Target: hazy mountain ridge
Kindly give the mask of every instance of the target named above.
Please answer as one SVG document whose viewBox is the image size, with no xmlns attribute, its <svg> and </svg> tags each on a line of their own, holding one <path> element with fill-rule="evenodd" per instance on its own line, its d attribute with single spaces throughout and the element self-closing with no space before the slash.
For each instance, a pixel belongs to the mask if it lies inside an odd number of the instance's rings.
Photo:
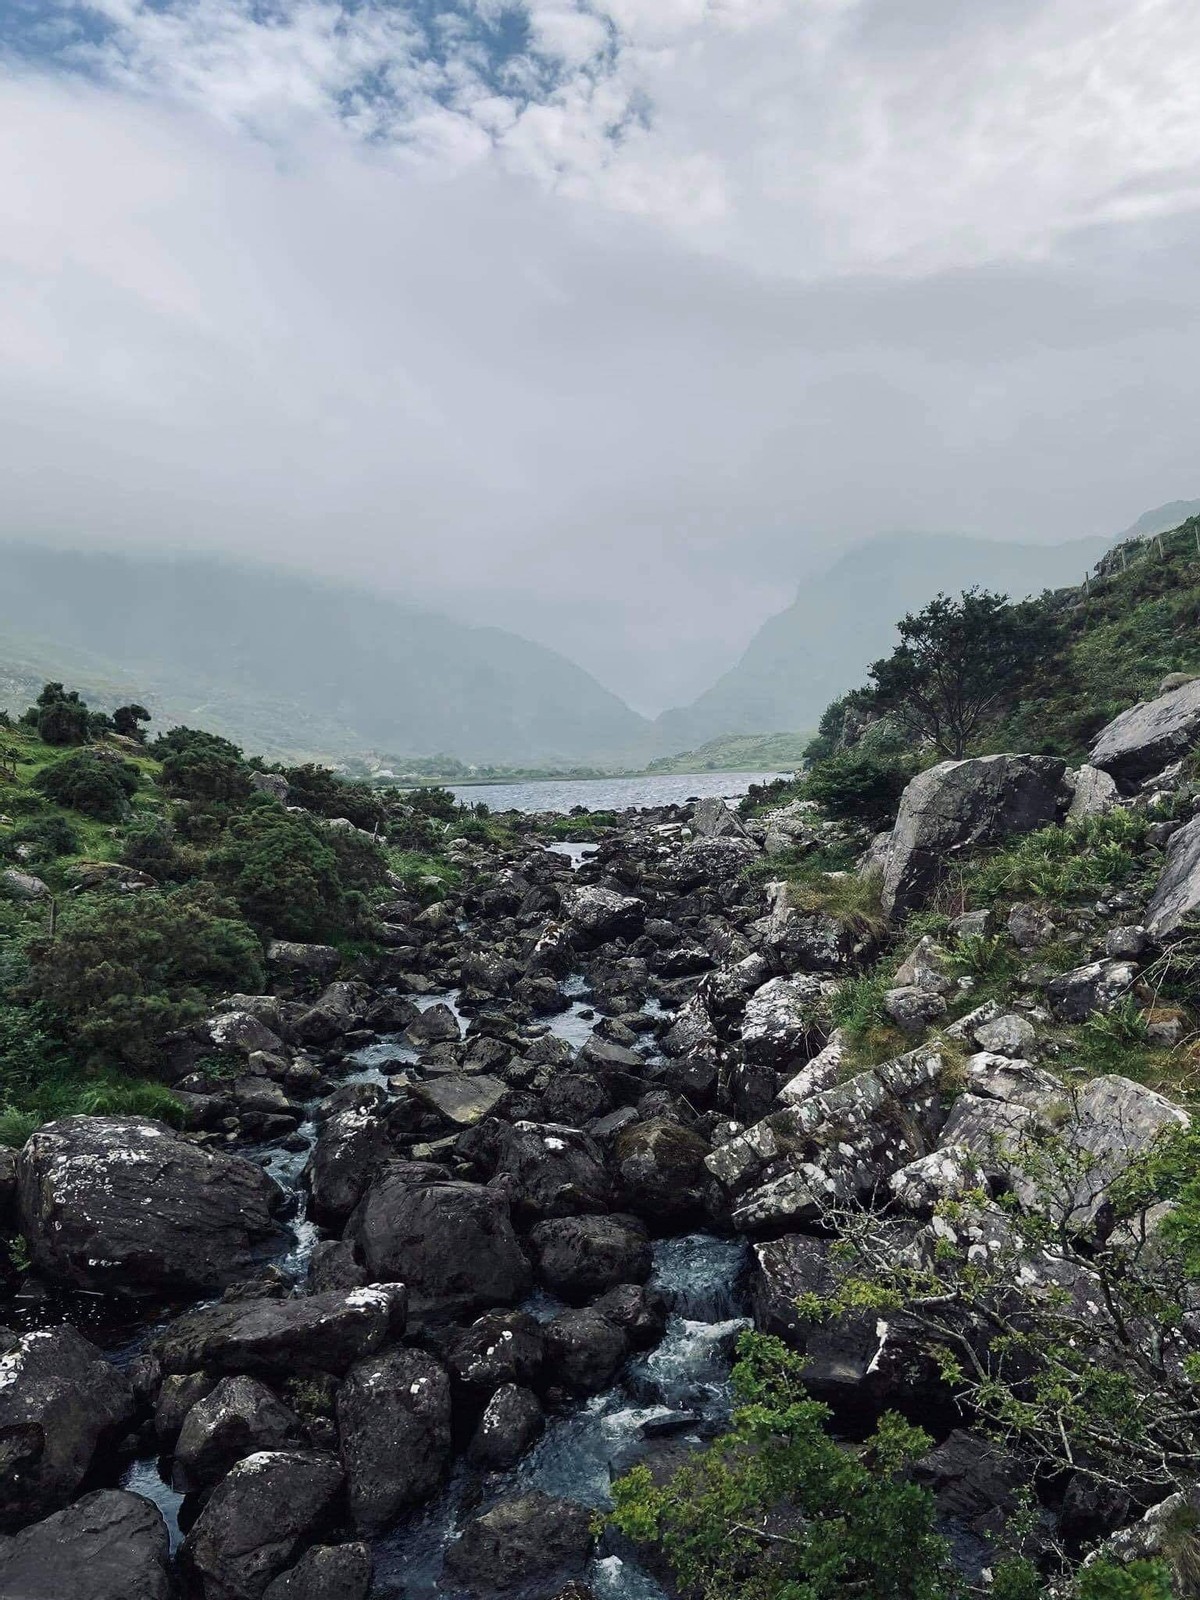
<svg viewBox="0 0 1200 1600">
<path fill-rule="evenodd" d="M 719 734 L 814 727 L 827 704 L 864 680 L 869 663 L 886 652 L 894 641 L 897 618 L 942 591 L 954 593 L 976 584 L 1020 597 L 1080 581 L 1113 544 L 1168 530 L 1200 511 L 1200 501 L 1174 501 L 1146 513 L 1122 535 L 1086 538 L 1057 545 L 1012 544 L 949 534 L 896 534 L 879 536 L 849 550 L 824 573 L 802 585 L 792 606 L 766 620 L 735 666 L 690 705 L 666 711 L 655 722 L 654 747 L 663 752 L 703 742 Z"/>
<path fill-rule="evenodd" d="M 0 625 L 4 630 L 0 680 L 12 679 L 8 699 L 20 699 L 30 676 L 70 672 L 92 689 L 136 683 L 163 720 L 198 720 L 263 753 L 336 755 L 372 749 L 421 756 L 447 749 L 472 760 L 570 760 L 621 753 L 645 734 L 646 721 L 564 656 L 496 628 L 469 627 L 387 596 L 279 570 L 245 567 L 214 559 L 82 552 L 9 544 L 1 547 Z"/>
</svg>

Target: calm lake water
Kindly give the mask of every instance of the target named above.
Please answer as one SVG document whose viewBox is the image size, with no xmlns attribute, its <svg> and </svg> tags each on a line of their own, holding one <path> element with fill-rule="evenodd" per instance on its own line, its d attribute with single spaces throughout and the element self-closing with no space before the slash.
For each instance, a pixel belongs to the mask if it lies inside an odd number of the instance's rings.
<svg viewBox="0 0 1200 1600">
<path fill-rule="evenodd" d="M 494 811 L 514 810 L 532 813 L 570 811 L 579 805 L 593 811 L 647 808 L 683 803 L 690 799 L 717 796 L 729 800 L 741 798 L 752 785 L 791 775 L 773 772 L 724 772 L 578 780 L 554 780 L 450 787 L 457 798 L 467 804 L 485 803 Z"/>
</svg>

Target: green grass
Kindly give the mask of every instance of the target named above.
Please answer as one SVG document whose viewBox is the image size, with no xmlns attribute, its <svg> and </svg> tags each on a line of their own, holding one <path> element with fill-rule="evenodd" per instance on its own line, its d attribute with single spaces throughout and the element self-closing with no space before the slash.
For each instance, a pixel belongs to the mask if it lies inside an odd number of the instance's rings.
<svg viewBox="0 0 1200 1600">
<path fill-rule="evenodd" d="M 442 898 L 447 890 L 461 882 L 461 870 L 440 856 L 408 851 L 388 850 L 389 869 L 402 881 L 406 890 L 426 900 Z M 437 878 L 440 888 L 421 881 L 427 878 Z"/>
<path fill-rule="evenodd" d="M 1006 849 L 982 857 L 965 870 L 963 882 L 971 902 L 982 905 L 1031 897 L 1052 902 L 1088 898 L 1131 883 L 1146 867 L 1139 857 L 1149 822 L 1145 815 L 1119 808 L 1106 815 L 1091 817 L 1059 827 L 1049 827 L 1027 834 Z"/>
<path fill-rule="evenodd" d="M 798 910 L 832 917 L 839 925 L 859 938 L 881 940 L 888 930 L 888 920 L 881 904 L 881 877 L 876 874 L 861 876 L 852 870 L 834 873 L 820 873 L 789 880 L 789 899 Z"/>
</svg>

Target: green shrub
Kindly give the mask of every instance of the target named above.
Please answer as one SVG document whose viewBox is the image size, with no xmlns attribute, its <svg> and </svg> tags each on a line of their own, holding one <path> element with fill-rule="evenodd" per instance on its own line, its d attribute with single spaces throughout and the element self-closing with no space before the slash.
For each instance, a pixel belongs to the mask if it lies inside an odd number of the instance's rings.
<svg viewBox="0 0 1200 1600">
<path fill-rule="evenodd" d="M 179 877 L 183 869 L 183 863 L 176 845 L 174 825 L 165 817 L 155 816 L 134 820 L 126 830 L 121 846 L 119 858 L 122 863 L 161 881 L 167 881 Z"/>
<path fill-rule="evenodd" d="M 29 945 L 28 991 L 49 1029 L 75 1047 L 98 1058 L 145 1070 L 155 1065 L 162 1036 L 202 1016 L 210 996 L 223 990 L 256 991 L 264 981 L 260 942 L 231 905 L 206 884 L 165 891 L 146 891 L 134 896 L 97 895 L 77 902 L 63 910 L 56 937 L 35 939 Z"/>
<path fill-rule="evenodd" d="M 272 801 L 243 810 L 227 824 L 211 862 L 219 880 L 226 884 L 249 922 L 266 934 L 301 940 L 327 938 L 352 929 L 361 918 L 361 898 L 346 888 L 339 871 L 340 860 L 348 859 L 355 846 L 307 816 L 293 815 Z"/>
<path fill-rule="evenodd" d="M 452 792 L 440 786 L 432 785 L 411 790 L 405 793 L 404 802 L 414 813 L 443 821 L 454 821 L 460 812 L 459 804 Z"/>
<path fill-rule="evenodd" d="M 642 1465 L 613 1484 L 613 1522 L 628 1537 L 660 1548 L 683 1590 L 707 1600 L 949 1600 L 958 1589 L 945 1542 L 934 1532 L 935 1509 L 931 1495 L 906 1475 L 929 1443 L 928 1436 L 893 1414 L 885 1415 L 862 1448 L 840 1446 L 825 1432 L 830 1410 L 807 1396 L 803 1381 L 804 1360 L 773 1338 L 744 1333 L 733 1378 L 739 1404 L 730 1432 L 690 1458 L 661 1486 Z M 767 1519 L 778 1511 L 785 1517 L 776 1533 Z"/>
<path fill-rule="evenodd" d="M 155 742 L 153 753 L 161 759 L 160 785 L 173 797 L 201 804 L 219 803 L 234 806 L 248 799 L 252 792 L 249 771 L 237 746 L 218 736 L 187 728 L 175 728 Z"/>
<path fill-rule="evenodd" d="M 855 821 L 877 830 L 891 823 L 895 817 L 901 796 L 918 769 L 918 763 L 912 756 L 887 750 L 877 751 L 861 746 L 833 755 L 816 764 L 805 779 L 804 796 L 817 802 L 826 814 L 837 819 Z"/>
<path fill-rule="evenodd" d="M 290 802 L 328 819 L 347 817 L 356 826 L 370 833 L 387 822 L 387 808 L 382 798 L 364 783 L 344 778 L 326 768 L 311 764 L 282 769 L 288 785 Z"/>
<path fill-rule="evenodd" d="M 136 793 L 140 782 L 138 770 L 132 763 L 86 751 L 79 751 L 43 769 L 34 780 L 35 787 L 56 803 L 99 821 L 119 822 L 129 814 L 131 796 Z"/>
<path fill-rule="evenodd" d="M 37 864 L 51 861 L 59 857 L 77 853 L 81 847 L 79 835 L 67 819 L 55 813 L 33 817 L 18 826 L 0 842 L 0 851 L 10 859 Z M 26 847 L 19 851 L 18 846 Z"/>
<path fill-rule="evenodd" d="M 1094 896 L 1100 891 L 1125 885 L 1139 869 L 1137 854 L 1149 824 L 1145 815 L 1120 808 L 1109 813 L 1029 833 L 1006 849 L 983 858 L 969 871 L 968 882 L 972 898 L 983 903 L 1026 896 L 1055 900 Z"/>
<path fill-rule="evenodd" d="M 87 742 L 91 732 L 88 708 L 76 691 L 67 691 L 61 682 L 46 683 L 39 696 L 36 705 L 28 710 L 22 720 L 34 727 L 44 743 L 57 746 L 77 745 Z"/>
</svg>

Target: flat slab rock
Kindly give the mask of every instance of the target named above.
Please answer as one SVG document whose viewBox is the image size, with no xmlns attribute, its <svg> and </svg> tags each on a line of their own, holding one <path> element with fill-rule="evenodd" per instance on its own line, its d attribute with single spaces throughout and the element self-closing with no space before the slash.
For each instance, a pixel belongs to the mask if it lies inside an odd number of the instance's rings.
<svg viewBox="0 0 1200 1600">
<path fill-rule="evenodd" d="M 1171 762 L 1191 749 L 1200 737 L 1200 680 L 1195 680 L 1156 698 L 1130 707 L 1102 730 L 1092 747 L 1089 758 L 1092 766 L 1106 771 L 1121 781 L 1134 782 L 1160 771 Z"/>
<path fill-rule="evenodd" d="M 259 1166 L 236 1155 L 205 1149 L 180 1137 L 162 1122 L 134 1117 L 75 1116 L 47 1124 L 29 1138 L 18 1161 L 19 1220 L 35 1266 L 48 1277 L 86 1289 L 121 1296 L 220 1289 L 250 1274 L 281 1247 L 288 1236 L 273 1216 L 283 1200 L 279 1186 Z"/>
<path fill-rule="evenodd" d="M 452 1074 L 419 1084 L 415 1089 L 417 1096 L 455 1126 L 461 1128 L 472 1126 L 486 1118 L 509 1090 L 503 1081 L 485 1074 L 471 1075 Z"/>
<path fill-rule="evenodd" d="M 355 1362 L 378 1351 L 386 1341 L 403 1333 L 407 1296 L 403 1285 L 391 1283 L 283 1300 L 250 1300 L 205 1307 L 170 1324 L 155 1344 L 165 1372 L 177 1374 L 200 1371 L 228 1374 L 249 1374 L 269 1379 L 287 1377 L 300 1370 L 342 1374 Z"/>
</svg>

